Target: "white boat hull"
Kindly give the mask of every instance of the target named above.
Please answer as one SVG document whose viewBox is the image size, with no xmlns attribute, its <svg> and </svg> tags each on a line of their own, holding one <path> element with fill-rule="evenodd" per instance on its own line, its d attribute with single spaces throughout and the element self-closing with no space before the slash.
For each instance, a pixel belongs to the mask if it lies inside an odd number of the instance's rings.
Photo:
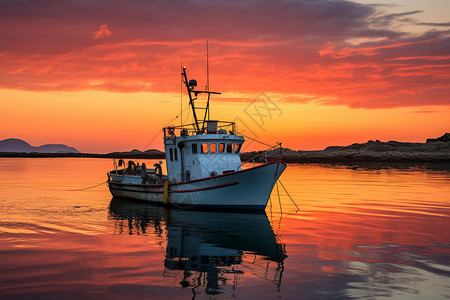
<svg viewBox="0 0 450 300">
<path fill-rule="evenodd" d="M 286 164 L 282 162 L 272 162 L 266 164 L 243 170 L 216 176 L 190 181 L 175 183 L 170 183 L 168 187 L 168 203 L 172 206 L 179 207 L 218 208 L 265 209 L 272 190 L 276 182 L 286 168 Z M 140 176 L 115 175 L 113 170 L 109 175 L 108 185 L 113 196 L 154 202 L 164 204 L 164 184 L 141 184 Z"/>
</svg>

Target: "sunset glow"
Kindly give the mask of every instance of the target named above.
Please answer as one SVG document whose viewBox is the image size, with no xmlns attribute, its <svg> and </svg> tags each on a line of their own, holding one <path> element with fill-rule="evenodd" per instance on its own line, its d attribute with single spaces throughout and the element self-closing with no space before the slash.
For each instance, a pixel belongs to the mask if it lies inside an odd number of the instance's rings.
<svg viewBox="0 0 450 300">
<path fill-rule="evenodd" d="M 430 137 L 437 137 L 450 130 L 450 21 L 448 17 L 450 2 L 445 0 L 421 1 L 365 1 L 324 0 L 312 1 L 242 1 L 238 3 L 223 1 L 114 1 L 22 1 L 5 1 L 0 4 L 0 100 L 0 139 L 20 138 L 35 146 L 50 143 L 62 143 L 76 148 L 82 152 L 110 152 L 137 149 L 142 150 L 167 123 L 180 124 L 180 118 L 173 120 L 180 112 L 180 66 L 187 65 L 189 77 L 197 79 L 200 89 L 206 85 L 206 41 L 209 40 L 210 89 L 224 93 L 212 99 L 211 118 L 236 121 L 240 129 L 252 132 L 252 136 L 269 144 L 283 141 L 283 146 L 294 149 L 322 149 L 330 145 L 346 145 L 371 139 L 423 142 Z M 249 120 L 248 107 L 261 95 L 274 103 L 278 111 L 265 119 L 262 126 Z M 162 149 L 161 136 L 146 148 Z M 183 109 L 187 108 L 187 96 L 183 95 Z M 261 148 L 256 143 L 247 149 Z M 190 120 L 186 111 L 182 119 Z"/>
</svg>

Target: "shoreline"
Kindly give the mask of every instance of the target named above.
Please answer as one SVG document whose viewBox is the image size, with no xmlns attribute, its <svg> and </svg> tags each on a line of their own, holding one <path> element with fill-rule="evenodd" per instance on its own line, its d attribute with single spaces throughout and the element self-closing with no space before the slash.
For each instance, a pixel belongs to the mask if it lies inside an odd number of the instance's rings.
<svg viewBox="0 0 450 300">
<path fill-rule="evenodd" d="M 83 153 L 34 153 L 36 152 L 28 153 L 6 152 L 0 152 L 0 157 L 11 158 L 79 158 L 114 158 L 118 159 L 122 158 L 131 159 L 165 159 L 165 155 L 163 154 L 132 153 L 111 153 L 105 154 Z"/>
<path fill-rule="evenodd" d="M 275 150 L 270 152 L 265 156 L 263 151 L 245 152 L 240 155 L 243 162 L 248 161 L 263 162 L 267 156 L 267 160 L 280 160 L 286 163 L 325 163 L 350 164 L 373 163 L 450 163 L 450 151 L 432 152 L 414 151 L 410 152 L 390 151 L 377 152 L 375 151 L 338 150 L 294 151 L 288 149 L 284 149 L 281 153 Z M 0 157 L 9 158 L 95 158 L 154 159 L 165 159 L 164 153 L 112 153 L 104 154 L 82 153 L 28 153 L 0 152 Z"/>
<path fill-rule="evenodd" d="M 450 163 L 450 133 L 446 133 L 442 136 L 434 139 L 429 139 L 424 143 L 391 141 L 385 142 L 369 140 L 367 143 L 357 143 L 347 146 L 330 146 L 322 150 L 293 150 L 286 148 L 279 148 L 268 151 L 256 151 L 240 153 L 241 161 L 244 162 L 248 161 L 261 162 L 268 160 L 278 160 L 288 163 L 296 163 L 347 164 L 375 163 L 379 164 L 406 163 L 441 163 L 445 164 Z M 67 157 L 74 158 L 78 157 L 85 158 L 161 159 L 165 159 L 165 153 L 159 150 L 151 149 L 144 151 L 135 149 L 130 151 L 108 153 L 104 154 L 63 151 L 55 153 L 29 152 L 0 152 L 0 157 L 47 158 L 62 158 Z M 22 143 L 28 144 L 20 140 L 16 140 Z"/>
<path fill-rule="evenodd" d="M 450 163 L 450 152 L 410 152 L 388 151 L 384 152 L 366 151 L 333 151 L 322 150 L 318 151 L 292 151 L 285 153 L 267 155 L 267 159 L 272 160 L 280 160 L 286 163 L 342 163 L 346 164 L 359 163 Z M 258 152 L 251 152 L 249 153 L 244 153 L 240 156 L 243 161 L 250 160 L 258 154 Z M 254 160 L 256 162 L 264 161 L 264 155 L 262 154 Z"/>
</svg>

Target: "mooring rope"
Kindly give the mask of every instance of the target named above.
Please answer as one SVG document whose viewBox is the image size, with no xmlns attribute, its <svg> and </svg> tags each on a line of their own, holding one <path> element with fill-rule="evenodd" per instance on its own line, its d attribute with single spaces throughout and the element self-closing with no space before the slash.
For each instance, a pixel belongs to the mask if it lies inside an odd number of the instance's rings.
<svg viewBox="0 0 450 300">
<path fill-rule="evenodd" d="M 278 143 L 274 146 L 272 146 L 263 142 L 257 140 L 247 136 L 241 133 L 237 133 L 247 138 L 264 145 L 268 146 L 269 148 L 241 163 L 240 167 L 243 165 L 252 161 L 254 162 L 254 159 L 264 154 L 267 154 L 267 152 L 278 147 L 282 148 L 281 147 L 281 143 Z M 281 203 L 279 192 L 278 185 L 277 183 L 280 182 L 281 185 L 285 192 L 297 209 L 297 213 L 300 209 L 299 208 L 282 183 L 281 180 L 278 179 L 276 183 L 276 187 L 279 200 L 280 210 L 282 214 L 282 210 Z M 270 203 L 271 205 L 271 211 L 272 209 L 272 203 Z"/>
<path fill-rule="evenodd" d="M 280 211 L 281 215 L 283 213 L 282 208 L 281 200 L 278 187 L 278 182 L 276 182 L 276 186 L 279 203 Z"/>
<path fill-rule="evenodd" d="M 246 137 L 244 138 L 250 139 L 254 141 L 264 145 L 272 148 L 277 146 L 272 146 L 263 142 L 259 141 L 255 139 L 245 135 L 240 132 L 235 131 L 237 132 L 236 133 L 240 135 Z"/>
<path fill-rule="evenodd" d="M 108 182 L 109 181 L 105 181 L 101 183 L 93 186 L 83 188 L 77 189 L 65 190 L 68 191 L 79 191 L 91 189 L 102 185 Z"/>
<path fill-rule="evenodd" d="M 279 181 L 281 185 L 286 193 L 293 203 L 297 209 L 298 212 L 299 208 L 288 192 L 287 190 L 282 183 L 281 180 L 278 179 L 278 183 Z"/>
<path fill-rule="evenodd" d="M 250 163 L 252 160 L 254 164 L 254 159 L 262 155 L 267 154 L 267 152 L 271 150 L 277 148 L 275 147 L 281 146 L 281 143 L 278 143 L 278 144 L 274 146 L 273 146 L 268 145 L 271 147 L 267 149 L 256 155 L 245 161 L 241 163 L 237 169 L 243 165 L 247 163 Z"/>
</svg>

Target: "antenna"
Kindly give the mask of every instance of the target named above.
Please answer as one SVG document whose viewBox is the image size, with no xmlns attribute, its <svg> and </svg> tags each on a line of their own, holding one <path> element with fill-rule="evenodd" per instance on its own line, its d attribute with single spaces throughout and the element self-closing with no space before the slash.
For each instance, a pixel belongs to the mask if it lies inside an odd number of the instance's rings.
<svg viewBox="0 0 450 300">
<path fill-rule="evenodd" d="M 209 93 L 209 56 L 208 45 L 208 41 L 207 39 L 206 48 L 206 55 L 207 61 L 206 59 L 207 67 L 206 65 L 207 69 L 207 90 Z"/>
<path fill-rule="evenodd" d="M 207 39 L 206 48 L 206 54 L 207 72 L 207 87 L 206 91 L 208 92 L 208 96 L 205 114 L 207 113 L 208 121 L 210 120 L 210 116 L 209 105 L 210 97 L 209 90 L 210 92 L 209 77 L 209 52 L 208 41 Z M 205 117 L 204 119 L 206 119 L 206 114 Z"/>
<path fill-rule="evenodd" d="M 181 121 L 181 126 L 183 126 L 183 101 L 182 97 L 183 91 L 182 92 L 183 88 L 183 82 L 182 75 L 181 73 L 180 84 L 180 95 L 181 111 L 181 118 L 180 123 Z M 182 60 L 180 61 L 181 63 L 180 68 L 183 69 L 183 67 Z"/>
<path fill-rule="evenodd" d="M 186 71 L 186 66 L 182 66 L 182 77 L 185 79 L 181 81 L 185 84 L 189 98 L 189 104 L 192 108 L 193 115 L 197 134 L 201 134 L 204 132 L 207 118 L 208 116 L 208 121 L 210 121 L 209 116 L 210 116 L 209 112 L 209 108 L 210 98 L 211 94 L 222 94 L 218 92 L 209 92 L 209 65 L 208 40 L 207 42 L 207 85 L 204 91 L 194 89 L 197 87 L 197 81 L 193 79 L 188 81 Z M 196 107 L 199 109 L 205 110 L 204 115 L 202 121 L 199 122 L 199 119 L 197 118 L 196 109 L 194 102 L 197 98 L 197 94 L 206 93 L 208 96 L 206 107 Z M 202 127 L 200 128 L 200 123 Z"/>
</svg>

